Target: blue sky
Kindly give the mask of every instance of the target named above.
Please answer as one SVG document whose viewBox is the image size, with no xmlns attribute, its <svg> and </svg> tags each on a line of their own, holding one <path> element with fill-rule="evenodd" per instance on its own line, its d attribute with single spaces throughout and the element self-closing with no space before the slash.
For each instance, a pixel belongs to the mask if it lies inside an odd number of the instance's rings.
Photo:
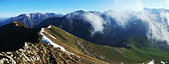
<svg viewBox="0 0 169 64">
<path fill-rule="evenodd" d="M 136 11 L 141 11 L 144 7 L 151 8 L 162 8 L 169 9 L 169 0 L 0 0 L 0 18 L 5 17 L 9 17 L 16 16 L 23 13 L 32 13 L 36 12 L 45 13 L 49 12 L 58 13 L 67 13 L 72 12 L 77 10 L 94 11 L 105 11 L 109 10 L 120 11 L 128 10 L 128 9 Z"/>
</svg>

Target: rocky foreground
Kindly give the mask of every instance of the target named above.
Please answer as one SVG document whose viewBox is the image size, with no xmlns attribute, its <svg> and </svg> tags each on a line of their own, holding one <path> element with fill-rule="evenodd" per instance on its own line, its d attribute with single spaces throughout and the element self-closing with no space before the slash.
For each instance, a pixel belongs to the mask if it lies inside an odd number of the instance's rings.
<svg viewBox="0 0 169 64">
<path fill-rule="evenodd" d="M 20 63 L 21 64 L 31 64 L 35 63 L 40 64 L 49 64 L 47 63 L 52 64 L 82 64 L 80 63 L 87 64 L 93 64 L 93 62 L 79 57 L 75 55 L 74 55 L 64 52 L 58 48 L 54 48 L 53 46 L 41 41 L 40 43 L 35 43 L 25 42 L 25 47 L 24 45 L 23 49 L 15 50 L 17 51 L 7 52 L 1 52 L 0 55 L 0 64 L 10 64 L 8 63 L 16 64 Z"/>
</svg>

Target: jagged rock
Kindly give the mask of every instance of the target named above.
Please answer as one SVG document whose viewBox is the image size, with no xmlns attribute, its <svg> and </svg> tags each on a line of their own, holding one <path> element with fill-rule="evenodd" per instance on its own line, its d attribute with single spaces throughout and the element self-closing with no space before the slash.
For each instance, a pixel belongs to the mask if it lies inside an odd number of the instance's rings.
<svg viewBox="0 0 169 64">
<path fill-rule="evenodd" d="M 63 51 L 58 48 L 54 48 L 52 45 L 48 45 L 48 44 L 42 41 L 38 43 L 35 43 L 25 42 L 25 46 L 21 49 L 15 51 L 9 52 L 1 52 L 0 55 L 0 64 L 7 64 L 5 63 L 9 64 L 7 63 L 17 64 L 19 63 L 24 64 L 28 64 L 26 63 L 30 64 L 34 63 L 37 64 L 35 63 L 42 64 L 80 64 L 78 63 L 85 64 L 92 64 L 95 62 L 88 61 L 82 58 L 78 57 L 75 55 L 70 54 Z"/>
</svg>

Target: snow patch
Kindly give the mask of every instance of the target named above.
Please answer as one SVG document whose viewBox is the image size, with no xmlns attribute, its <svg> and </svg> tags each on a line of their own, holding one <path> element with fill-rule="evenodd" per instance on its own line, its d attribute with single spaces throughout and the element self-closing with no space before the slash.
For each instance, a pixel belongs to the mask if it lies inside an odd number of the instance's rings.
<svg viewBox="0 0 169 64">
<path fill-rule="evenodd" d="M 161 64 L 167 64 L 167 62 L 161 61 Z"/>
<path fill-rule="evenodd" d="M 53 39 L 57 39 L 55 37 L 43 30 L 45 29 L 43 27 L 40 34 L 42 35 L 43 33 L 42 32 L 46 33 L 47 34 L 53 38 Z"/>
<path fill-rule="evenodd" d="M 144 64 L 155 64 L 155 62 L 153 58 L 152 60 L 147 63 L 141 63 Z M 168 62 L 163 61 L 162 60 L 160 64 L 167 64 Z"/>
<path fill-rule="evenodd" d="M 155 64 L 154 61 L 154 59 L 151 60 L 153 61 L 149 61 L 148 64 Z"/>
<path fill-rule="evenodd" d="M 30 17 L 30 14 L 24 14 L 28 17 Z"/>
<path fill-rule="evenodd" d="M 51 28 L 51 25 L 49 25 L 48 28 Z"/>
<path fill-rule="evenodd" d="M 74 54 L 69 52 L 65 49 L 65 48 L 55 43 L 42 33 L 45 33 L 54 39 L 57 39 L 55 37 L 43 30 L 45 29 L 43 27 L 40 32 L 40 33 L 42 36 L 42 40 L 49 44 L 53 45 L 53 46 L 61 49 L 61 50 L 71 54 Z"/>
</svg>

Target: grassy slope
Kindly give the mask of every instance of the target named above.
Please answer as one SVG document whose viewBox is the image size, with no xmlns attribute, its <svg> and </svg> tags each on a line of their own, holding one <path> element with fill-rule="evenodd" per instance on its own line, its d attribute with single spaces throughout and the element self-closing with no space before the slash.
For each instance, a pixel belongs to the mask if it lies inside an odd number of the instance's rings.
<svg viewBox="0 0 169 64">
<path fill-rule="evenodd" d="M 59 32 L 54 32 L 52 31 L 53 27 L 52 29 L 45 28 L 44 30 L 49 33 L 53 35 L 51 36 L 53 36 L 57 39 L 54 39 L 48 35 L 44 33 L 44 34 L 54 42 L 62 46 L 68 51 L 74 54 L 79 56 L 79 57 L 87 60 L 94 63 L 95 64 L 109 64 L 109 63 L 102 61 L 92 57 L 85 54 L 83 53 L 85 52 L 79 51 L 81 50 L 77 48 L 79 47 L 75 47 L 77 46 L 73 44 L 75 43 L 71 42 L 72 41 L 67 39 L 67 38 L 71 38 L 70 39 L 74 37 L 70 36 L 70 34 L 68 35 L 69 34 L 60 29 L 59 30 L 54 28 L 54 30 L 58 31 Z"/>
<path fill-rule="evenodd" d="M 100 45 L 94 44 L 87 41 L 79 38 L 68 33 L 63 30 L 60 29 L 54 26 L 51 27 L 53 28 L 46 28 L 45 30 L 49 33 L 56 37 L 58 39 L 56 40 L 52 40 L 54 41 L 58 44 L 65 47 L 67 50 L 71 52 L 88 58 L 94 60 L 98 61 L 97 60 L 87 56 L 88 54 L 89 55 L 96 58 L 113 63 L 118 63 L 122 62 L 128 64 L 135 64 L 140 63 L 147 62 L 153 59 L 159 63 L 162 59 L 163 61 L 167 61 L 169 62 L 168 58 L 169 60 L 169 52 L 165 52 L 165 51 L 158 49 L 153 49 L 148 47 L 150 46 L 147 41 L 144 37 L 130 38 L 124 41 L 127 43 L 132 47 L 131 49 L 121 48 L 112 47 Z M 87 55 L 85 55 L 86 53 Z"/>
</svg>

